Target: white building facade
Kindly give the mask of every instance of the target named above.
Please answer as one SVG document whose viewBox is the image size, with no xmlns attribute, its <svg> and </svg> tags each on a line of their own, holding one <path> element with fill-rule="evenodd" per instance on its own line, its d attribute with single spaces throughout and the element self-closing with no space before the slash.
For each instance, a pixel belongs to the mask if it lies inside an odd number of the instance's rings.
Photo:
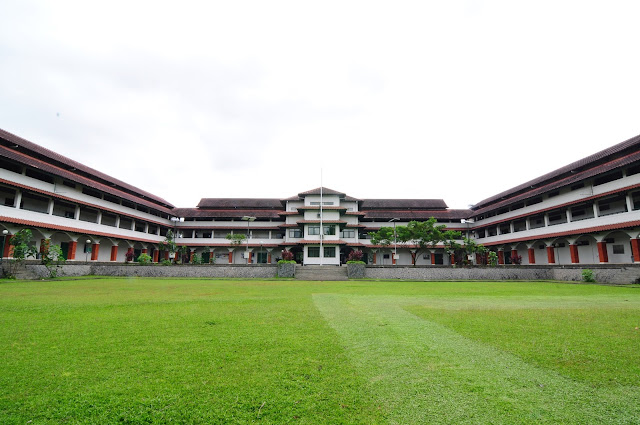
<svg viewBox="0 0 640 425">
<path fill-rule="evenodd" d="M 480 202 L 469 209 L 449 209 L 441 199 L 359 199 L 329 188 L 317 188 L 286 198 L 203 198 L 195 208 L 177 208 L 167 201 L 0 129 L 0 230 L 5 230 L 3 257 L 11 257 L 10 236 L 23 228 L 31 228 L 35 247 L 42 250 L 48 244 L 60 245 L 68 261 L 123 262 L 147 252 L 156 263 L 169 258 L 160 245 L 170 229 L 177 235 L 176 243 L 189 249 L 180 260 L 186 262 L 198 257 L 205 263 L 244 264 L 272 264 L 281 258 L 283 250 L 292 251 L 297 262 L 306 265 L 342 265 L 352 250 L 362 250 L 366 263 L 378 265 L 411 265 L 413 246 L 373 246 L 368 234 L 384 226 L 405 225 L 414 220 L 423 221 L 433 217 L 448 229 L 456 230 L 497 252 L 500 264 L 509 264 L 513 258 L 522 257 L 522 264 L 640 263 L 640 135 Z M 453 261 L 440 245 L 417 256 L 416 266 L 448 265 Z M 249 238 L 234 244 L 227 236 L 241 233 Z"/>
</svg>

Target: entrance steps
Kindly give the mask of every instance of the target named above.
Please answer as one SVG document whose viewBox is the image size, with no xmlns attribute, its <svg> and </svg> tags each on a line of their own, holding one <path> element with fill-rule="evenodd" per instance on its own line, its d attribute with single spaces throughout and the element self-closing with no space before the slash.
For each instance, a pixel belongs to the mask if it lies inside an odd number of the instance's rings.
<svg viewBox="0 0 640 425">
<path fill-rule="evenodd" d="M 346 267 L 330 266 L 309 265 L 307 266 L 297 266 L 295 270 L 295 277 L 297 280 L 318 281 L 337 281 L 348 280 Z"/>
</svg>

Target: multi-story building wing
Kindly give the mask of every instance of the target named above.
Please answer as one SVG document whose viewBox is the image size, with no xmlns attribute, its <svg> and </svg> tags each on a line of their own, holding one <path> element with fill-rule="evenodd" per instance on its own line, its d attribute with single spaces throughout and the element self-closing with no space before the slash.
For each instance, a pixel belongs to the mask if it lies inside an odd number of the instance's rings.
<svg viewBox="0 0 640 425">
<path fill-rule="evenodd" d="M 478 242 L 497 250 L 500 263 L 508 263 L 513 255 L 521 256 L 523 264 L 620 263 L 640 262 L 640 252 L 637 238 L 640 230 L 640 135 L 477 203 L 472 209 L 470 216 L 473 222 L 469 226 Z"/>
<path fill-rule="evenodd" d="M 33 244 L 39 249 L 47 243 L 60 245 L 68 260 L 118 262 L 147 252 L 156 263 L 170 256 L 159 248 L 170 229 L 179 245 L 189 247 L 183 261 L 197 255 L 206 263 L 257 264 L 276 263 L 284 249 L 291 251 L 298 262 L 305 264 L 341 265 L 352 250 L 362 250 L 366 263 L 382 265 L 410 265 L 414 257 L 417 265 L 427 266 L 451 263 L 442 246 L 417 254 L 414 246 L 401 244 L 383 247 L 372 245 L 369 234 L 385 226 L 404 225 L 413 220 L 423 221 L 433 217 L 448 229 L 457 230 L 498 252 L 499 263 L 507 264 L 518 255 L 524 264 L 640 263 L 640 136 L 631 139 L 477 203 L 470 209 L 449 209 L 442 199 L 359 199 L 329 188 L 316 188 L 288 198 L 203 198 L 195 208 L 177 208 L 165 200 L 0 129 L 0 229 L 10 235 L 25 227 L 33 231 Z M 3 257 L 11 256 L 9 237 L 4 237 Z"/>
</svg>

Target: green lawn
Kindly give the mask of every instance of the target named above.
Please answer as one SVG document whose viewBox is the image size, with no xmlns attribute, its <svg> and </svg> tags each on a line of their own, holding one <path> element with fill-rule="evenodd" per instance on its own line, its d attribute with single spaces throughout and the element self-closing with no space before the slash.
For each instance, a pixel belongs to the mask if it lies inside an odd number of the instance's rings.
<svg viewBox="0 0 640 425">
<path fill-rule="evenodd" d="M 161 279 L 92 279 L 32 282 L 4 281 L 0 283 L 0 424 L 79 423 L 232 423 L 381 424 L 596 423 L 639 424 L 640 414 L 640 287 L 611 287 L 540 282 L 320 282 Z"/>
</svg>

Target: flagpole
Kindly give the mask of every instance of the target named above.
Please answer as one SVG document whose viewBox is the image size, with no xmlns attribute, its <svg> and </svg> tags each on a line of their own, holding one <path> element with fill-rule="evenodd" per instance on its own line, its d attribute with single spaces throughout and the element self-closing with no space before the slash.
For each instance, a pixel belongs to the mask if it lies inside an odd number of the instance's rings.
<svg viewBox="0 0 640 425">
<path fill-rule="evenodd" d="M 322 167 L 321 169 L 321 174 L 320 179 L 321 177 L 320 194 L 320 265 L 323 265 L 323 230 L 323 188 Z"/>
</svg>

